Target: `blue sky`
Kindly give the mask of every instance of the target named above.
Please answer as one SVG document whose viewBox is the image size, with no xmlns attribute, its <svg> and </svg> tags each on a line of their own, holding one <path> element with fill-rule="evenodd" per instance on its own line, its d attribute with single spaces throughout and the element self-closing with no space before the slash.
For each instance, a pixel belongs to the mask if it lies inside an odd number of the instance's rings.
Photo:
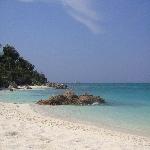
<svg viewBox="0 0 150 150">
<path fill-rule="evenodd" d="M 36 66 L 38 70 L 46 74 L 46 75 L 50 81 L 71 82 L 77 81 L 84 82 L 150 82 L 150 0 L 0 0 L 0 43 L 4 44 L 8 43 L 14 45 L 23 56 Z"/>
</svg>

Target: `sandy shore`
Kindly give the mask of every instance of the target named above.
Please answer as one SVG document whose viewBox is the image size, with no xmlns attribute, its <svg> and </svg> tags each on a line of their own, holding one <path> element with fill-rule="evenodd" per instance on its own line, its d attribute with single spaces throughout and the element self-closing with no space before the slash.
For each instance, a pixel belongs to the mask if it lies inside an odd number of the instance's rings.
<svg viewBox="0 0 150 150">
<path fill-rule="evenodd" d="M 0 102 L 0 150 L 59 150 L 116 150 L 150 150 L 150 138 L 143 137 L 119 132 L 100 128 L 88 125 L 76 123 L 71 122 L 53 118 L 42 116 L 34 111 L 29 104 L 18 104 L 4 103 Z"/>
<path fill-rule="evenodd" d="M 42 85 L 43 86 L 39 86 L 35 85 L 37 86 L 28 86 L 31 87 L 33 89 L 44 89 L 42 88 L 46 89 L 44 88 L 50 88 L 50 87 Z M 22 89 L 26 89 L 26 86 L 18 86 L 18 88 Z"/>
</svg>

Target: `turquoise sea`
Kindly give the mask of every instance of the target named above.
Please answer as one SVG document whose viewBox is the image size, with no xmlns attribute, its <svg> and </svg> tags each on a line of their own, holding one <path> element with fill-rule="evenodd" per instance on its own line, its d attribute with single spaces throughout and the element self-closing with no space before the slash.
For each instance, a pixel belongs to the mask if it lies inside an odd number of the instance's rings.
<svg viewBox="0 0 150 150">
<path fill-rule="evenodd" d="M 115 84 L 109 83 L 111 84 L 105 83 L 101 84 L 97 83 L 91 84 L 85 83 L 87 84 L 83 84 L 68 84 L 68 86 L 79 94 L 82 94 L 86 92 L 103 97 L 107 103 L 103 105 L 97 106 L 43 106 L 38 109 L 42 113 L 46 115 L 52 115 L 66 119 L 69 119 L 82 121 L 96 125 L 100 126 L 104 126 L 110 128 L 114 128 L 118 130 L 123 130 L 131 132 L 142 135 L 150 136 L 150 84 L 134 83 L 130 84 L 126 83 Z M 58 94 L 63 92 L 63 90 L 57 90 L 50 88 L 48 89 L 40 89 L 16 91 L 12 92 L 8 91 L 0 91 L 0 101 L 6 102 L 21 103 L 31 103 L 31 105 L 37 101 L 41 99 L 47 99 L 49 96 Z"/>
</svg>

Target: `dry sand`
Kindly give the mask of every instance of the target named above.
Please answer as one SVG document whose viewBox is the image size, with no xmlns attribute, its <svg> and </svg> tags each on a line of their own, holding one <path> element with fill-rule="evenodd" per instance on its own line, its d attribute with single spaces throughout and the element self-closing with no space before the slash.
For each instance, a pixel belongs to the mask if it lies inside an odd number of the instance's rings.
<svg viewBox="0 0 150 150">
<path fill-rule="evenodd" d="M 46 117 L 34 112 L 29 104 L 18 104 L 4 103 L 0 102 L 0 150 L 150 150 L 150 138 L 143 137 L 119 132 L 83 124 L 75 123 L 54 118 Z"/>
</svg>

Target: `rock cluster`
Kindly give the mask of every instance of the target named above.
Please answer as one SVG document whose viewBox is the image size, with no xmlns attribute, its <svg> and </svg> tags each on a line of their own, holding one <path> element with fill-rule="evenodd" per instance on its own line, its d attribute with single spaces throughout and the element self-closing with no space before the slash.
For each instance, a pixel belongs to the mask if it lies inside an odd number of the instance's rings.
<svg viewBox="0 0 150 150">
<path fill-rule="evenodd" d="M 67 85 L 62 83 L 57 83 L 49 82 L 46 84 L 48 87 L 52 87 L 58 89 L 67 89 Z"/>
<path fill-rule="evenodd" d="M 11 92 L 12 91 L 15 89 L 18 89 L 18 87 L 16 83 L 14 82 L 10 83 L 10 84 L 8 88 Z"/>
<path fill-rule="evenodd" d="M 16 89 L 32 89 L 29 85 L 21 86 L 23 87 L 18 86 L 15 82 L 14 82 L 10 83 L 10 84 L 8 88 L 10 91 L 14 91 Z"/>
<path fill-rule="evenodd" d="M 79 95 L 79 96 L 74 93 L 74 92 L 67 90 L 63 93 L 65 94 L 50 97 L 48 100 L 41 100 L 37 102 L 37 104 L 42 105 L 89 105 L 100 104 L 105 103 L 105 100 L 99 96 L 95 96 L 87 94 Z"/>
<path fill-rule="evenodd" d="M 28 85 L 27 86 L 26 84 L 25 89 L 33 89 Z"/>
</svg>

